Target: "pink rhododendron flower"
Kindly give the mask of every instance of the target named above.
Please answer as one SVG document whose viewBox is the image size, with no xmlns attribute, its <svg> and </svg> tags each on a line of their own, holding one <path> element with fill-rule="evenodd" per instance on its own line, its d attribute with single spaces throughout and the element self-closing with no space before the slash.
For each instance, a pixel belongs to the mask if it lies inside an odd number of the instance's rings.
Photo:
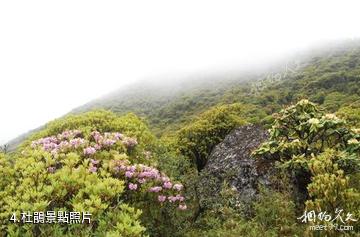
<svg viewBox="0 0 360 237">
<path fill-rule="evenodd" d="M 52 167 L 48 167 L 47 169 L 49 173 L 54 173 L 56 169 L 57 168 L 50 166 Z"/>
<path fill-rule="evenodd" d="M 170 203 L 171 201 L 171 203 L 176 201 L 177 199 L 177 197 L 173 196 L 169 196 L 168 199 Z"/>
<path fill-rule="evenodd" d="M 139 173 L 138 177 L 143 178 L 149 178 L 153 177 L 154 174 L 152 173 L 154 172 L 146 171 L 144 172 Z"/>
<path fill-rule="evenodd" d="M 136 190 L 138 186 L 136 185 L 138 184 L 129 183 L 128 187 L 129 187 L 130 190 Z"/>
<path fill-rule="evenodd" d="M 122 143 L 123 143 L 126 147 L 131 148 L 137 145 L 138 143 L 136 139 L 134 138 L 125 138 Z"/>
<path fill-rule="evenodd" d="M 166 181 L 163 185 L 164 188 L 167 189 L 171 189 L 172 188 L 172 184 L 169 180 L 167 183 Z"/>
<path fill-rule="evenodd" d="M 49 142 L 51 143 L 47 143 L 43 144 L 43 148 L 45 151 L 49 151 L 50 153 L 53 149 L 57 149 L 58 147 L 59 146 L 55 143 Z"/>
<path fill-rule="evenodd" d="M 82 133 L 80 130 L 68 130 L 64 131 L 60 134 L 57 135 L 57 138 L 60 140 L 72 138 L 76 137 Z"/>
<path fill-rule="evenodd" d="M 178 208 L 181 210 L 186 210 L 187 208 L 186 204 L 180 204 Z"/>
<path fill-rule="evenodd" d="M 159 203 L 160 202 L 164 202 L 166 200 L 166 196 L 162 195 L 159 195 L 158 198 Z"/>
<path fill-rule="evenodd" d="M 151 187 L 149 190 L 149 192 L 160 192 L 162 189 L 162 187 L 158 186 L 154 186 L 156 187 Z"/>
<path fill-rule="evenodd" d="M 88 147 L 84 149 L 84 154 L 87 155 L 93 155 L 96 151 L 96 149 L 92 147 Z"/>
<path fill-rule="evenodd" d="M 181 202 L 185 200 L 186 199 L 182 196 L 178 194 L 176 196 L 176 200 L 179 200 Z"/>
<path fill-rule="evenodd" d="M 126 171 L 125 174 L 126 177 L 129 178 L 133 177 L 134 173 L 130 171 Z"/>
<path fill-rule="evenodd" d="M 70 145 L 68 141 L 61 141 L 59 145 L 60 149 L 65 149 L 70 148 Z"/>
<path fill-rule="evenodd" d="M 58 149 L 56 148 L 55 150 L 54 148 L 51 152 L 52 155 L 54 155 L 58 154 Z"/>
<path fill-rule="evenodd" d="M 93 131 L 91 134 L 96 142 L 100 142 L 98 141 L 102 140 L 102 138 L 101 134 L 97 131 Z"/>
<path fill-rule="evenodd" d="M 180 201 L 181 202 L 185 200 L 186 199 L 182 196 L 178 194 L 175 196 L 169 196 L 168 198 L 169 202 L 173 203 L 172 202 Z"/>
<path fill-rule="evenodd" d="M 89 169 L 89 171 L 94 173 L 95 172 L 97 171 L 97 167 L 93 166 L 92 165 Z"/>
<path fill-rule="evenodd" d="M 165 182 L 163 183 L 170 181 L 170 180 L 167 176 L 166 177 L 163 173 L 161 178 L 162 182 Z"/>
<path fill-rule="evenodd" d="M 99 161 L 94 159 L 90 159 L 91 164 L 95 165 L 99 164 Z"/>
<path fill-rule="evenodd" d="M 101 145 L 97 144 L 95 144 L 94 147 L 96 150 L 99 150 L 103 147 Z"/>
<path fill-rule="evenodd" d="M 116 142 L 116 141 L 111 139 L 107 139 L 105 140 L 101 143 L 105 146 L 111 146 L 115 144 Z"/>
<path fill-rule="evenodd" d="M 81 138 L 73 138 L 75 139 L 71 139 L 69 142 L 71 146 L 77 148 L 84 144 L 85 142 L 85 140 Z"/>
<path fill-rule="evenodd" d="M 122 140 L 124 137 L 124 135 L 120 133 L 116 132 L 115 134 L 114 132 L 114 138 L 117 140 Z"/>
<path fill-rule="evenodd" d="M 181 191 L 183 189 L 183 185 L 181 184 L 176 184 L 173 186 L 173 190 L 174 189 L 178 191 Z"/>
<path fill-rule="evenodd" d="M 136 168 L 136 167 L 132 165 L 132 166 L 127 167 L 127 170 L 131 172 L 135 172 Z"/>
</svg>

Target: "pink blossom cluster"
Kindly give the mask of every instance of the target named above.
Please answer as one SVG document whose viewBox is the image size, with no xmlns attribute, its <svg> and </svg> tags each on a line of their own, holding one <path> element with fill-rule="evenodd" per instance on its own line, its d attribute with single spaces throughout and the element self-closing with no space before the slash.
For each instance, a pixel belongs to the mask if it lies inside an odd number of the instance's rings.
<svg viewBox="0 0 360 237">
<path fill-rule="evenodd" d="M 147 191 L 152 192 L 157 192 L 155 193 L 162 191 L 163 190 L 162 187 L 158 186 L 154 186 L 156 187 L 152 187 Z"/>
<path fill-rule="evenodd" d="M 41 138 L 32 142 L 31 147 L 35 148 L 39 146 L 44 150 L 53 153 L 51 154 L 56 154 L 59 152 L 63 152 L 70 149 L 76 149 L 86 144 L 86 142 L 83 138 L 77 137 L 82 134 L 81 133 L 80 131 L 76 130 L 69 130 L 55 136 L 53 136 L 42 138 Z"/>
<path fill-rule="evenodd" d="M 84 140 L 84 137 L 80 130 L 67 130 L 56 136 L 45 137 L 32 142 L 31 147 L 35 149 L 40 148 L 55 155 L 61 152 L 66 152 L 74 150 L 82 151 L 84 156 L 90 158 L 89 168 L 89 172 L 94 173 L 98 171 L 100 165 L 100 161 L 95 159 L 94 155 L 98 151 L 112 146 L 120 142 L 128 148 L 132 148 L 138 144 L 137 140 L 134 138 L 126 137 L 120 133 L 101 133 L 97 131 L 92 132 L 90 138 Z M 131 165 L 128 160 L 112 160 L 114 173 L 125 177 L 128 189 L 133 191 L 140 190 L 143 186 L 146 191 L 157 195 L 157 199 L 161 204 L 167 201 L 170 203 L 176 203 L 179 209 L 183 210 L 187 209 L 184 196 L 182 196 L 180 192 L 184 189 L 182 184 L 173 184 L 168 176 L 162 173 L 157 169 L 143 164 Z M 51 166 L 47 168 L 48 173 L 53 173 L 57 170 L 55 166 Z M 147 160 L 151 157 L 151 152 L 143 152 Z M 145 186 L 146 183 L 150 184 Z"/>
<path fill-rule="evenodd" d="M 130 190 L 136 190 L 137 188 L 137 184 L 129 183 L 129 185 L 128 186 Z"/>
<path fill-rule="evenodd" d="M 83 151 L 85 155 L 92 155 L 96 153 L 96 148 L 90 146 L 85 148 L 84 149 Z"/>
<path fill-rule="evenodd" d="M 64 131 L 60 134 L 57 135 L 57 139 L 62 140 L 74 138 L 82 134 L 83 133 L 79 130 L 66 130 Z"/>
<path fill-rule="evenodd" d="M 106 132 L 102 135 L 99 131 L 95 131 L 91 133 L 92 136 L 98 146 L 98 148 L 105 147 L 109 147 L 115 144 L 117 141 L 122 140 L 125 138 L 123 134 L 117 132 L 113 133 Z"/>
<path fill-rule="evenodd" d="M 50 173 L 54 173 L 56 169 L 54 166 L 51 166 L 47 168 L 48 172 Z"/>
<path fill-rule="evenodd" d="M 93 173 L 97 172 L 98 167 L 97 166 L 99 163 L 99 161 L 94 159 L 90 159 L 90 164 L 89 171 Z"/>
<path fill-rule="evenodd" d="M 85 144 L 85 140 L 82 138 L 75 138 L 73 139 L 72 139 L 69 141 L 70 147 L 74 148 L 78 148 Z"/>
<path fill-rule="evenodd" d="M 161 202 L 165 202 L 167 198 L 165 195 L 158 195 L 158 201 Z"/>
<path fill-rule="evenodd" d="M 173 184 L 170 179 L 165 174 L 161 173 L 155 168 L 141 164 L 135 165 L 130 165 L 128 161 L 124 160 L 117 160 L 113 161 L 114 169 L 115 173 L 122 175 L 129 181 L 128 188 L 131 190 L 138 190 L 142 184 L 151 182 L 152 187 L 148 188 L 147 191 L 151 193 L 157 193 L 157 200 L 161 203 L 167 201 L 171 203 L 179 202 L 179 209 L 184 210 L 187 208 L 185 202 L 184 204 L 185 198 L 180 193 L 175 192 L 180 192 L 183 188 L 183 184 Z"/>
<path fill-rule="evenodd" d="M 127 147 L 130 148 L 132 148 L 138 144 L 137 140 L 134 138 L 133 138 L 128 137 L 124 139 L 122 143 Z"/>
<path fill-rule="evenodd" d="M 123 144 L 128 147 L 131 148 L 137 144 L 137 142 L 135 138 L 126 137 L 122 134 L 118 132 L 111 133 L 107 132 L 103 134 L 97 131 L 92 132 L 91 134 L 94 141 L 91 141 L 92 139 L 86 140 L 82 137 L 82 132 L 78 130 L 67 130 L 56 136 L 52 136 L 41 138 L 37 140 L 32 142 L 31 147 L 34 148 L 41 147 L 44 151 L 51 152 L 54 156 L 60 152 L 65 152 L 76 149 L 81 148 L 83 149 L 83 154 L 87 156 L 93 155 L 99 150 L 110 147 L 114 145 L 119 141 L 122 140 Z"/>
<path fill-rule="evenodd" d="M 184 202 L 184 197 L 178 194 L 175 196 L 168 196 L 169 203 L 170 202 L 176 202 L 178 200 L 182 202 L 183 200 Z"/>
</svg>

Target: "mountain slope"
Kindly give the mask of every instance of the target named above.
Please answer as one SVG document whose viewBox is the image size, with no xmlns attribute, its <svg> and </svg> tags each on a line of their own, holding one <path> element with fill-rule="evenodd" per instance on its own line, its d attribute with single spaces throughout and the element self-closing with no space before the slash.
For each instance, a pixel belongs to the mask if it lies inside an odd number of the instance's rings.
<svg viewBox="0 0 360 237">
<path fill-rule="evenodd" d="M 95 108 L 101 108 L 108 109 L 120 114 L 128 112 L 133 112 L 140 116 L 145 117 L 149 122 L 151 128 L 159 135 L 175 130 L 198 114 L 217 104 L 232 103 L 236 102 L 253 104 L 262 107 L 269 115 L 282 106 L 295 101 L 300 98 L 307 97 L 333 111 L 339 110 L 340 104 L 348 105 L 359 99 L 360 51 L 360 41 L 350 41 L 348 42 L 339 42 L 316 48 L 291 57 L 267 68 L 260 68 L 256 70 L 239 73 L 226 73 L 211 75 L 201 75 L 159 82 L 141 82 L 114 92 L 103 98 L 97 99 L 72 111 L 76 113 L 85 111 Z"/>
<path fill-rule="evenodd" d="M 96 99 L 71 111 L 70 113 L 79 113 L 99 108 L 110 110 L 119 114 L 124 114 L 132 112 L 148 121 L 150 127 L 155 134 L 159 136 L 173 132 L 177 130 L 201 113 L 218 104 L 241 103 L 255 105 L 269 115 L 286 105 L 297 101 L 302 98 L 308 98 L 334 112 L 340 109 L 343 116 L 351 117 L 350 121 L 357 123 L 360 119 L 350 114 L 360 114 L 359 104 L 360 92 L 360 39 L 347 41 L 333 42 L 299 53 L 280 61 L 264 66 L 247 70 L 230 72 L 199 74 L 195 75 L 152 80 L 138 82 L 115 91 L 104 97 Z M 9 142 L 10 150 L 14 148 L 33 132 L 31 131 Z"/>
</svg>

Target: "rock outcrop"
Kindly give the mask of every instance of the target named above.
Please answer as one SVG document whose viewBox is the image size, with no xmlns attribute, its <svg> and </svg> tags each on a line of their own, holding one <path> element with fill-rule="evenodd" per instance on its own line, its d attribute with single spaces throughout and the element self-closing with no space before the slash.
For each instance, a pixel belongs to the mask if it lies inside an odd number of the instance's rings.
<svg viewBox="0 0 360 237">
<path fill-rule="evenodd" d="M 271 182 L 270 176 L 274 169 L 272 163 L 264 159 L 256 159 L 251 157 L 251 153 L 263 142 L 268 138 L 268 132 L 259 126 L 251 125 L 246 125 L 234 130 L 219 144 L 215 147 L 209 157 L 206 165 L 200 176 L 199 184 L 197 189 L 201 207 L 206 209 L 218 201 L 225 180 L 232 190 L 237 191 L 237 199 L 247 206 L 256 199 L 259 185 L 269 186 Z"/>
</svg>

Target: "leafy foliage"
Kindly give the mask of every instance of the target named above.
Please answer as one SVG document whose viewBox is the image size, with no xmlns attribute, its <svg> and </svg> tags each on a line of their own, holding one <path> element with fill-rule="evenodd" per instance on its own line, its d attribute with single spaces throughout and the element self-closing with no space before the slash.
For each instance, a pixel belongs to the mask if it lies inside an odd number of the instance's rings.
<svg viewBox="0 0 360 237">
<path fill-rule="evenodd" d="M 341 107 L 336 114 L 340 117 L 345 119 L 348 123 L 349 124 L 354 127 L 360 127 L 360 101 L 356 101 L 358 102 L 351 103 L 350 105 Z"/>
<path fill-rule="evenodd" d="M 323 152 L 327 148 L 350 151 L 357 148 L 352 148 L 351 141 L 357 137 L 352 131 L 345 126 L 345 121 L 338 118 L 333 114 L 325 114 L 317 108 L 317 106 L 307 100 L 301 100 L 300 102 L 283 110 L 278 114 L 275 115 L 275 121 L 270 131 L 270 140 L 264 144 L 253 154 L 258 155 L 263 155 L 276 160 L 284 162 L 284 166 L 294 168 L 301 168 L 307 170 L 308 168 L 307 160 L 313 155 L 317 155 Z"/>
<path fill-rule="evenodd" d="M 253 218 L 247 219 L 243 217 L 241 205 L 232 202 L 234 199 L 234 195 L 232 190 L 224 186 L 221 192 L 222 198 L 218 201 L 217 206 L 212 209 L 205 212 L 195 223 L 194 227 L 184 236 L 212 236 L 216 237 L 225 236 L 244 236 L 253 237 L 261 235 L 266 236 L 301 236 L 304 229 L 304 226 L 297 223 L 295 206 L 288 193 L 282 193 L 265 189 L 261 189 L 261 199 L 255 202 L 255 212 Z"/>
<path fill-rule="evenodd" d="M 13 156 L 11 162 L 1 155 L 0 164 L 0 169 L 4 174 L 8 174 L 7 178 L 1 181 L 2 190 L 1 195 L 2 204 L 0 208 L 1 231 L 13 236 L 33 235 L 40 236 L 70 236 L 74 235 L 97 236 L 139 236 L 145 234 L 145 229 L 140 219 L 145 220 L 149 218 L 161 218 L 160 213 L 147 212 L 145 206 L 149 205 L 150 200 L 153 204 L 150 209 L 156 208 L 161 210 L 166 206 L 174 211 L 176 207 L 183 210 L 187 208 L 181 193 L 183 185 L 173 182 L 168 176 L 151 166 L 153 162 L 150 151 L 144 150 L 144 146 L 137 146 L 137 139 L 142 140 L 152 138 L 144 125 L 132 115 L 120 118 L 108 112 L 92 112 L 87 114 L 68 117 L 69 121 L 59 120 L 49 124 L 45 130 L 33 136 L 50 135 L 33 141 L 29 145 L 24 145 L 21 153 Z M 92 222 L 88 224 L 51 224 L 37 225 L 18 223 L 10 224 L 9 219 L 14 212 L 19 219 L 23 211 L 35 212 L 60 211 L 90 212 Z M 135 138 L 128 137 L 122 133 L 114 132 L 120 127 L 129 134 L 139 136 Z M 74 127 L 78 130 L 65 130 L 58 134 L 55 132 Z M 94 129 L 106 131 L 102 133 Z"/>
<path fill-rule="evenodd" d="M 271 136 L 268 142 L 266 142 L 258 149 L 253 153 L 257 156 L 264 156 L 268 158 L 277 160 L 282 168 L 286 168 L 295 173 L 295 178 L 305 178 L 306 182 L 301 184 L 308 188 L 309 199 L 306 203 L 306 210 L 320 212 L 325 211 L 334 215 L 340 210 L 358 216 L 360 192 L 350 186 L 350 174 L 360 174 L 360 158 L 360 138 L 358 129 L 351 129 L 347 127 L 345 121 L 338 118 L 333 114 L 325 114 L 318 109 L 316 105 L 306 100 L 303 100 L 298 103 L 283 110 L 279 114 L 275 115 L 276 119 L 271 129 Z M 337 236 L 338 232 L 335 228 L 331 229 L 326 230 L 327 236 Z M 358 231 L 359 227 L 357 223 L 355 227 Z M 317 224 L 325 224 L 322 221 Z M 315 234 L 309 231 L 309 235 Z"/>
<path fill-rule="evenodd" d="M 309 167 L 313 176 L 311 184 L 309 184 L 308 188 L 311 199 L 306 202 L 306 206 L 307 210 L 315 210 L 318 214 L 322 211 L 334 214 L 341 210 L 345 213 L 349 213 L 353 215 L 352 219 L 355 219 L 355 216 L 359 217 L 360 197 L 360 192 L 357 191 L 350 187 L 349 180 L 350 182 L 350 177 L 345 175 L 343 170 L 340 169 L 336 161 L 343 159 L 342 156 L 347 154 L 342 154 L 333 150 L 328 150 L 320 155 L 311 159 L 309 163 Z M 334 223 L 339 225 L 346 224 L 355 224 L 355 230 L 359 231 L 360 227 L 355 220 L 354 222 L 337 219 Z M 339 233 L 335 230 L 330 229 L 325 232 L 330 236 L 335 236 Z M 324 221 L 317 220 L 318 224 L 324 224 Z"/>
<path fill-rule="evenodd" d="M 192 159 L 196 165 L 197 169 L 200 171 L 205 165 L 209 155 L 214 146 L 224 139 L 224 138 L 230 131 L 244 123 L 244 120 L 240 117 L 241 111 L 245 112 L 247 108 L 239 104 L 235 104 L 231 105 L 227 105 L 216 107 L 200 115 L 197 120 L 180 130 L 178 134 L 178 142 L 181 152 Z"/>
</svg>

